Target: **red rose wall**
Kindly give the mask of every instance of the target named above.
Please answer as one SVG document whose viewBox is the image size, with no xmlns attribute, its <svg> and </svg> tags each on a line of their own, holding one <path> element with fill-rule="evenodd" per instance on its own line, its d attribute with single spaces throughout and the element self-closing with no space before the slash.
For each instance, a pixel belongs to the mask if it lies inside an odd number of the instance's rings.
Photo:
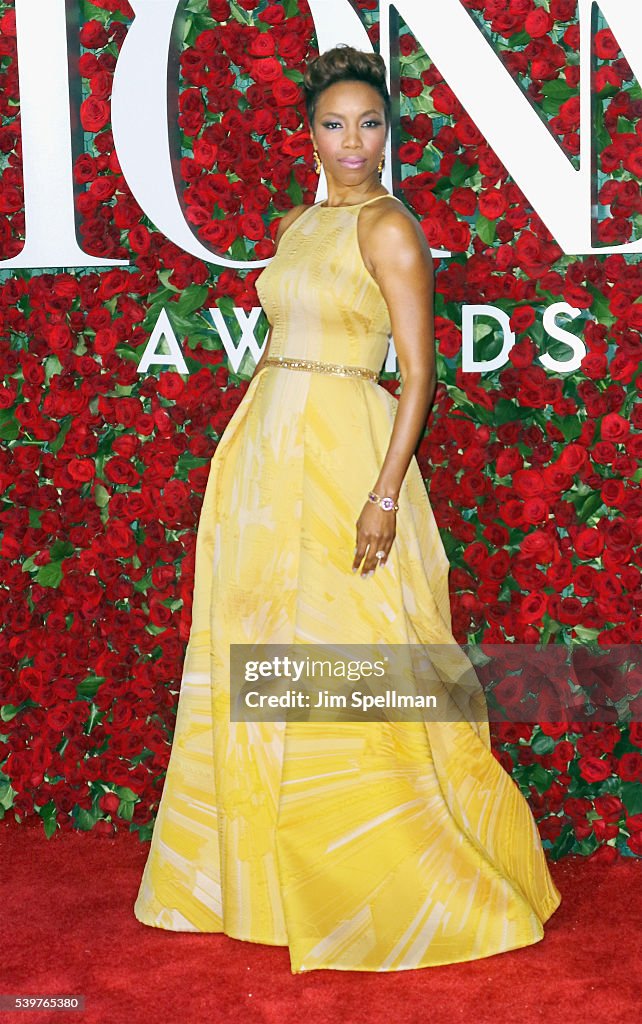
<svg viewBox="0 0 642 1024">
<path fill-rule="evenodd" d="M 134 13 L 126 0 L 78 1 L 82 24 L 72 54 L 84 83 L 78 111 L 85 147 L 74 160 L 79 243 L 90 256 L 130 260 L 128 268 L 0 270 L 2 384 L 0 391 L 1 670 L 0 807 L 21 822 L 42 821 L 46 832 L 79 829 L 107 835 L 126 828 L 149 838 L 166 768 L 190 615 L 196 527 L 209 467 L 218 439 L 247 388 L 248 375 L 233 372 L 208 310 L 219 308 L 235 335 L 233 310 L 257 308 L 256 269 L 229 270 L 195 259 L 159 233 L 127 189 L 110 130 L 112 74 Z M 399 40 L 400 114 L 395 191 L 416 214 L 433 249 L 451 252 L 436 262 L 436 328 L 440 378 L 435 405 L 417 454 L 449 557 L 454 629 L 459 643 L 578 645 L 608 651 L 642 641 L 642 410 L 639 365 L 642 348 L 642 275 L 639 255 L 566 256 L 409 29 L 401 22 Z M 238 261 L 268 259 L 280 216 L 295 203 L 314 201 L 317 188 L 300 84 L 306 60 L 318 52 L 315 27 L 305 0 L 186 0 L 178 108 L 182 204 L 201 244 Z M 642 854 L 642 676 L 634 673 L 627 700 L 602 722 L 494 723 L 495 753 L 529 800 L 551 857 L 576 852 L 606 860 Z M 580 149 L 579 26 L 575 0 L 460 0 L 576 166 Z M 616 39 L 596 8 L 593 43 L 593 125 L 597 142 L 595 245 L 618 246 L 642 235 L 642 92 Z M 16 256 L 24 246 L 25 226 L 14 3 L 0 0 L 1 260 Z M 462 306 L 487 303 L 505 312 L 518 339 L 501 368 L 485 373 L 462 372 Z M 551 373 L 538 360 L 542 351 L 564 361 L 569 348 L 546 333 L 545 309 L 561 301 L 582 313 L 567 327 L 586 347 L 578 370 Z M 182 346 L 188 373 L 137 366 L 163 307 Z M 375 49 L 379 38 L 378 3 L 360 0 L 357 6 Z M 487 360 L 502 348 L 498 324 L 490 322 L 476 334 Z M 398 375 L 388 373 L 383 384 L 397 394 Z"/>
</svg>

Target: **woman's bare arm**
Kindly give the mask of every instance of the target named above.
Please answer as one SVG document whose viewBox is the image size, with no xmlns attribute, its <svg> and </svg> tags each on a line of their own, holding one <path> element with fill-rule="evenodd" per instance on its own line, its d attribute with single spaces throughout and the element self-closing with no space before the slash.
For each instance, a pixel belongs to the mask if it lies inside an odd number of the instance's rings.
<svg viewBox="0 0 642 1024">
<path fill-rule="evenodd" d="M 387 202 L 385 207 L 369 218 L 360 237 L 364 261 L 379 285 L 389 310 L 392 330 L 403 386 L 387 451 L 378 476 L 371 486 L 376 493 L 397 499 L 411 459 L 424 429 L 436 386 L 433 303 L 434 289 L 434 269 L 430 249 L 419 225 L 411 215 Z M 354 572 L 363 561 L 362 574 L 374 570 L 379 563 L 374 554 L 381 549 L 388 555 L 396 532 L 396 513 L 384 510 L 367 500 L 357 523 L 357 548 L 353 564 Z"/>
</svg>

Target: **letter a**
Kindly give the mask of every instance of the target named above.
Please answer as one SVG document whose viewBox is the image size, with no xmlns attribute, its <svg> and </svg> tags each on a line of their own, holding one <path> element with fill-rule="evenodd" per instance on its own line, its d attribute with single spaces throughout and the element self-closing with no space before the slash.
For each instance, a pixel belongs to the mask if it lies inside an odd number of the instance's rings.
<svg viewBox="0 0 642 1024">
<path fill-rule="evenodd" d="M 166 368 L 172 367 L 182 374 L 189 374 L 180 346 L 169 319 L 167 311 L 163 307 L 138 366 L 138 373 L 145 373 L 150 365 L 160 365 Z M 158 345 L 163 337 L 169 350 L 169 354 L 158 352 Z"/>
</svg>

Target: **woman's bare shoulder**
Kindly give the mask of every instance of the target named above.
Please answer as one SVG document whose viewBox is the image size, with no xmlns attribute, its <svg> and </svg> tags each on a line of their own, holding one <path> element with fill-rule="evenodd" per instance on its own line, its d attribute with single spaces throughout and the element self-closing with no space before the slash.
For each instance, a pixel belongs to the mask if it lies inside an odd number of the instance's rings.
<svg viewBox="0 0 642 1024">
<path fill-rule="evenodd" d="M 420 249 L 424 255 L 430 252 L 424 233 L 417 218 L 401 201 L 390 195 L 364 208 L 359 215 L 359 242 L 366 254 L 378 255 L 398 251 Z"/>
<path fill-rule="evenodd" d="M 364 207 L 359 216 L 359 228 L 363 227 L 366 232 L 384 224 L 392 230 L 396 228 L 403 231 L 404 226 L 410 226 L 413 230 L 419 226 L 416 216 L 406 208 L 403 202 L 392 195 L 383 196 L 376 202 Z"/>
</svg>

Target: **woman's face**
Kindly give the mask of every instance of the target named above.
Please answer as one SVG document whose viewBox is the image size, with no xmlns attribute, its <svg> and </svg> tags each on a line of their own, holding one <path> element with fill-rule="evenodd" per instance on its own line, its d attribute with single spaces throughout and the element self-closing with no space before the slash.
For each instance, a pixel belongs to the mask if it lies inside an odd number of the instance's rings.
<svg viewBox="0 0 642 1024">
<path fill-rule="evenodd" d="M 377 168 L 384 152 L 387 132 L 384 103 L 376 89 L 366 83 L 358 81 L 347 81 L 333 84 L 324 90 L 318 97 L 312 130 L 312 137 L 327 176 L 342 186 L 359 185 L 372 176 L 378 180 Z"/>
</svg>

